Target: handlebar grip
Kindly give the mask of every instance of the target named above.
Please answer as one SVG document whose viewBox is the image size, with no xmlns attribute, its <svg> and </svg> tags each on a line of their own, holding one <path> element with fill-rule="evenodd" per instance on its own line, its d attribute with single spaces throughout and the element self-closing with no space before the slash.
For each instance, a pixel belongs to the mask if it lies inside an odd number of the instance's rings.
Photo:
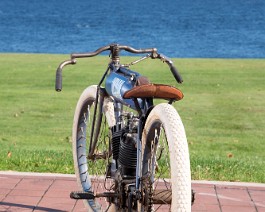
<svg viewBox="0 0 265 212">
<path fill-rule="evenodd" d="M 173 75 L 178 83 L 182 83 L 183 81 L 182 77 L 181 76 L 178 72 L 176 68 L 172 63 L 170 66 L 170 69 Z"/>
<path fill-rule="evenodd" d="M 59 66 L 56 72 L 56 76 L 55 89 L 58 93 L 59 92 L 62 90 L 62 68 L 60 67 Z"/>
<path fill-rule="evenodd" d="M 59 92 L 62 90 L 62 71 L 64 66 L 71 64 L 73 65 L 76 64 L 76 60 L 74 59 L 70 59 L 72 60 L 67 60 L 61 63 L 57 69 L 56 74 L 55 89 L 58 93 Z"/>
</svg>

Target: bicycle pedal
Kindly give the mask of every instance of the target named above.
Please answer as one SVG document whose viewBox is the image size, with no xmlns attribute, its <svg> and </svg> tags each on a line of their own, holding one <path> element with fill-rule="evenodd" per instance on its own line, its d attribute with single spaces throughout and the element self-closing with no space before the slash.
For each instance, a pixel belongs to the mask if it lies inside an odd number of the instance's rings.
<svg viewBox="0 0 265 212">
<path fill-rule="evenodd" d="M 74 191 L 70 193 L 70 198 L 73 199 L 95 199 L 95 197 L 94 193 L 90 191 L 86 192 L 82 191 Z"/>
</svg>

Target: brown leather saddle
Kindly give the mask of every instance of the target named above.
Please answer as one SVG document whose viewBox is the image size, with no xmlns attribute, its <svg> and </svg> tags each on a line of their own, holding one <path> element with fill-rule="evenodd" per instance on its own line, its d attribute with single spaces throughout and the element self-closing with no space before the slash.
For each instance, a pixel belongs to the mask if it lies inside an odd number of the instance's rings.
<svg viewBox="0 0 265 212">
<path fill-rule="evenodd" d="M 154 84 L 150 83 L 147 81 L 143 82 L 145 83 L 140 83 L 131 89 L 125 92 L 123 96 L 123 98 L 127 99 L 132 98 L 160 98 L 164 99 L 177 101 L 182 99 L 183 97 L 183 93 L 178 89 L 174 87 L 169 85 L 159 84 Z"/>
</svg>

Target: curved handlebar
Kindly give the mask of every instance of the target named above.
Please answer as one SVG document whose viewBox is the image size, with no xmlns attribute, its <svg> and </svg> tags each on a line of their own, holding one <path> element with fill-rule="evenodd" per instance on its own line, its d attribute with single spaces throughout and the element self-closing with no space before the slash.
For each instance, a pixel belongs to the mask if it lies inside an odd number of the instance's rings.
<svg viewBox="0 0 265 212">
<path fill-rule="evenodd" d="M 136 49 L 129 46 L 123 46 L 116 44 L 110 44 L 112 45 L 105 46 L 98 49 L 93 52 L 83 53 L 75 53 L 71 54 L 71 59 L 79 58 L 92 57 L 97 55 L 103 52 L 108 50 L 112 51 L 112 53 L 117 50 L 124 50 L 128 52 L 138 54 L 149 53 L 153 53 L 153 54 L 157 52 L 157 50 L 156 48 L 140 49 Z"/>
<path fill-rule="evenodd" d="M 156 59 L 156 58 L 160 59 L 168 64 L 172 73 L 174 77 L 178 83 L 182 83 L 183 82 L 182 78 L 171 60 L 165 56 L 157 53 L 157 49 L 155 48 L 140 49 L 136 49 L 132 47 L 128 46 L 115 44 L 113 44 L 103 47 L 100 48 L 93 52 L 85 53 L 75 53 L 71 54 L 71 59 L 79 58 L 92 57 L 97 55 L 105 51 L 110 50 L 114 55 L 115 51 L 124 50 L 131 53 L 140 54 L 147 53 L 151 53 L 151 58 Z"/>
<path fill-rule="evenodd" d="M 157 53 L 157 48 L 138 49 L 128 46 L 115 44 L 111 44 L 106 46 L 105 46 L 98 49 L 93 52 L 83 53 L 75 53 L 71 54 L 71 59 L 65 61 L 61 63 L 57 69 L 56 73 L 56 77 L 55 90 L 57 91 L 61 91 L 62 89 L 62 70 L 64 66 L 71 64 L 76 64 L 76 58 L 80 58 L 91 57 L 95 56 L 105 51 L 111 51 L 112 61 L 119 66 L 119 52 L 120 50 L 124 50 L 128 52 L 136 54 L 140 54 L 149 53 L 148 57 L 150 57 L 153 59 L 161 59 L 162 61 L 167 63 L 174 77 L 178 83 L 182 83 L 183 82 L 182 78 L 175 67 L 173 63 L 170 59 L 163 55 Z"/>
</svg>

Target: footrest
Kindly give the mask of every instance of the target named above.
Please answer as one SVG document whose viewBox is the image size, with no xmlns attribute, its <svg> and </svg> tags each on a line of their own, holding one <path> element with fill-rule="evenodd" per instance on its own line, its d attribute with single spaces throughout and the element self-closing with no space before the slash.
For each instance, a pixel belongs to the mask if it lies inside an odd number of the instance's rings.
<svg viewBox="0 0 265 212">
<path fill-rule="evenodd" d="M 94 193 L 90 191 L 86 192 L 82 191 L 74 191 L 70 193 L 70 198 L 75 199 L 95 199 L 95 197 Z"/>
</svg>

